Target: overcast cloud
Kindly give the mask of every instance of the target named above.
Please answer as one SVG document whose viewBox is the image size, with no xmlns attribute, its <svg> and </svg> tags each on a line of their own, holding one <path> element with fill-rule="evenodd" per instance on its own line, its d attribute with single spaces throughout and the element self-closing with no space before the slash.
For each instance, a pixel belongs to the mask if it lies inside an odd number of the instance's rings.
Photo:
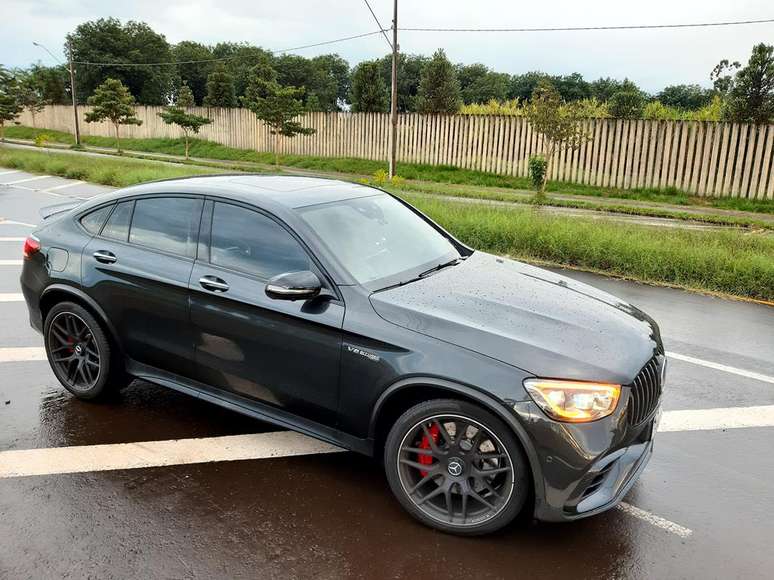
<svg viewBox="0 0 774 580">
<path fill-rule="evenodd" d="M 35 39 L 60 56 L 65 35 L 82 22 L 106 16 L 145 21 L 173 43 L 188 39 L 212 45 L 220 41 L 245 41 L 273 50 L 376 30 L 376 25 L 362 0 L 331 2 L 307 0 L 258 1 L 168 0 L 117 2 L 90 0 L 0 0 L 3 15 L 0 24 L 0 63 L 6 66 L 26 66 L 35 61 L 52 64 L 52 58 L 31 44 Z M 441 46 L 454 62 L 481 62 L 499 71 L 513 73 L 541 70 L 554 74 L 582 73 L 589 80 L 600 76 L 629 77 L 649 91 L 656 91 L 670 83 L 698 83 L 708 86 L 710 69 L 723 58 L 747 61 L 752 45 L 759 42 L 774 43 L 774 23 L 721 28 L 557 33 L 401 33 L 400 45 L 403 52 L 429 54 Z M 525 27 L 679 23 L 774 18 L 772 0 L 703 1 L 699 0 L 651 0 L 647 2 L 558 0 L 538 2 L 447 0 L 400 0 L 399 27 Z M 375 36 L 297 52 L 306 56 L 336 51 L 352 64 L 382 55 L 389 49 L 382 37 Z M 370 0 L 384 27 L 390 27 L 392 0 Z"/>
</svg>

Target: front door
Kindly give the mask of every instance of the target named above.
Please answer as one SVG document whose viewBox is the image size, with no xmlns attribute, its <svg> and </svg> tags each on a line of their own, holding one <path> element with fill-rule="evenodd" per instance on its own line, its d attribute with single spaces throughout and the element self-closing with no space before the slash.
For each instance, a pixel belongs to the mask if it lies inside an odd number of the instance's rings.
<svg viewBox="0 0 774 580">
<path fill-rule="evenodd" d="M 292 271 L 313 270 L 324 279 L 305 249 L 287 229 L 272 217 L 240 205 L 209 201 L 205 207 L 202 228 L 203 234 L 210 242 L 205 250 L 201 248 L 191 276 L 191 314 L 198 379 L 212 387 L 267 404 L 329 426 L 335 426 L 338 399 L 339 365 L 344 304 L 331 297 L 294 301 L 271 299 L 265 293 L 266 282 L 275 275 Z"/>
</svg>

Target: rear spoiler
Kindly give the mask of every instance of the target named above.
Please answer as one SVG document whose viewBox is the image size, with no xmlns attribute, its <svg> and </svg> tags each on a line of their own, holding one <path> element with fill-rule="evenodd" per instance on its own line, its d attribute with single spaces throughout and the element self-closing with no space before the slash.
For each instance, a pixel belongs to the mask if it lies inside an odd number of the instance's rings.
<svg viewBox="0 0 774 580">
<path fill-rule="evenodd" d="M 41 217 L 44 221 L 58 214 L 64 213 L 79 206 L 83 203 L 83 200 L 72 201 L 43 208 L 39 212 Z"/>
</svg>

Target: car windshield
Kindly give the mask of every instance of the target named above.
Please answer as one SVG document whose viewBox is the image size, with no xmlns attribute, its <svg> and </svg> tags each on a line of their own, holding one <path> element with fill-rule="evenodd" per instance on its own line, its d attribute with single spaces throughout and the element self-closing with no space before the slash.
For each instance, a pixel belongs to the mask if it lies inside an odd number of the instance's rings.
<svg viewBox="0 0 774 580">
<path fill-rule="evenodd" d="M 459 254 L 449 240 L 414 212 L 394 198 L 385 193 L 373 196 L 344 200 L 299 208 L 301 215 L 352 276 L 360 283 L 374 289 L 410 280 L 423 271 L 458 258 Z"/>
</svg>

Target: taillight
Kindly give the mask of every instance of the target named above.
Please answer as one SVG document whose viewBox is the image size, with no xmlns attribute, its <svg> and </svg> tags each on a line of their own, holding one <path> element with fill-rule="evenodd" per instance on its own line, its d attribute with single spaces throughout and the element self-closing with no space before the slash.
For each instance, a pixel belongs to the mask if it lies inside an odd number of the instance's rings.
<svg viewBox="0 0 774 580">
<path fill-rule="evenodd" d="M 33 236 L 28 236 L 24 243 L 23 249 L 23 253 L 24 259 L 29 259 L 35 254 L 40 251 L 41 245 L 39 240 Z"/>
</svg>

